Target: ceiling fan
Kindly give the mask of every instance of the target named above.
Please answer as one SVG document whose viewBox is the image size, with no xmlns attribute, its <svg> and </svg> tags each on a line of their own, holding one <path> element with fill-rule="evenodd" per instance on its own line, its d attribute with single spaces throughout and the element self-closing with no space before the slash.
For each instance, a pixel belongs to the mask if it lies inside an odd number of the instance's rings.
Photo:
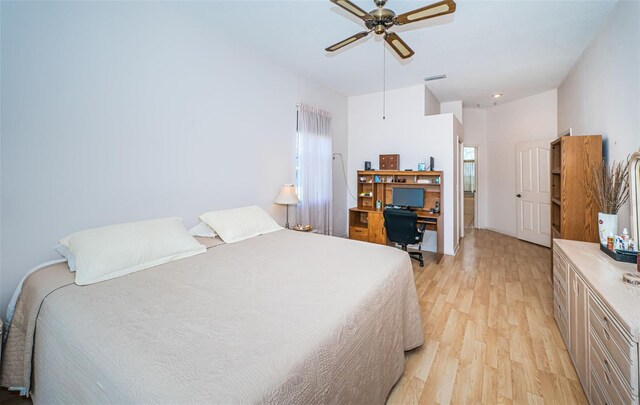
<svg viewBox="0 0 640 405">
<path fill-rule="evenodd" d="M 356 34 L 327 48 L 326 51 L 333 52 L 369 35 L 369 33 L 373 32 L 378 35 L 384 35 L 385 40 L 402 59 L 407 59 L 414 55 L 414 51 L 395 33 L 387 31 L 395 25 L 399 26 L 432 18 L 452 13 L 456 10 L 456 3 L 452 0 L 445 0 L 411 11 L 398 15 L 395 14 L 392 10 L 384 8 L 387 0 L 374 0 L 377 9 L 367 12 L 348 0 L 329 0 L 333 3 L 359 18 L 364 22 L 368 31 L 363 31 Z"/>
</svg>

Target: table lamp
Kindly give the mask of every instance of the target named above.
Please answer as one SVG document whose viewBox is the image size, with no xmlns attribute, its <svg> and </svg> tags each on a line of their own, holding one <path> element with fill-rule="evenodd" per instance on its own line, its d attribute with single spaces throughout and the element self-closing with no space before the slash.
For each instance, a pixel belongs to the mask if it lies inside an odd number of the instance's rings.
<svg viewBox="0 0 640 405">
<path fill-rule="evenodd" d="M 285 224 L 286 229 L 289 229 L 288 215 L 288 211 L 289 205 L 297 205 L 300 201 L 296 193 L 295 188 L 293 184 L 284 184 L 281 189 L 279 194 L 275 201 L 275 204 L 286 205 L 286 226 Z"/>
</svg>

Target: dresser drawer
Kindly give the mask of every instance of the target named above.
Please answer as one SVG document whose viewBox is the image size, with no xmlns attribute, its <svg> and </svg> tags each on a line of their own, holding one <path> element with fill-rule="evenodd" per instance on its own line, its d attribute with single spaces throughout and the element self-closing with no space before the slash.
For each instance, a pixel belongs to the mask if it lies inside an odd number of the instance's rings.
<svg viewBox="0 0 640 405">
<path fill-rule="evenodd" d="M 349 238 L 351 239 L 363 241 L 368 242 L 369 237 L 369 233 L 367 228 L 366 228 L 351 226 L 349 229 Z"/>
<path fill-rule="evenodd" d="M 596 374 L 604 390 L 612 401 L 617 404 L 637 404 L 637 398 L 632 397 L 626 382 L 623 377 L 619 374 L 619 370 L 611 364 L 613 360 L 605 353 L 605 350 L 599 338 L 594 333 L 590 333 L 590 347 L 589 360 L 593 370 Z"/>
<path fill-rule="evenodd" d="M 555 248 L 553 254 L 553 271 L 554 275 L 558 276 L 558 277 L 565 287 L 568 285 L 568 262 L 564 256 L 559 250 L 558 248 Z"/>
<path fill-rule="evenodd" d="M 602 384 L 597 375 L 596 371 L 592 368 L 590 372 L 590 388 L 589 397 L 591 405 L 615 405 L 609 398 L 606 393 L 602 386 Z"/>
<path fill-rule="evenodd" d="M 620 327 L 618 323 L 608 310 L 606 310 L 597 298 L 590 294 L 589 299 L 589 309 L 590 333 L 597 336 L 603 347 L 603 351 L 614 364 L 610 365 L 619 371 L 630 390 L 633 395 L 638 395 L 638 351 L 637 344 L 629 339 L 626 334 Z"/>
<path fill-rule="evenodd" d="M 567 314 L 568 304 L 568 297 L 567 290 L 566 286 L 562 284 L 558 277 L 554 276 L 554 293 L 557 304 L 561 304 L 566 315 Z"/>
<path fill-rule="evenodd" d="M 557 295 L 554 299 L 554 315 L 558 328 L 568 350 L 570 348 L 568 323 L 568 319 L 567 315 L 566 310 L 558 301 Z"/>
</svg>

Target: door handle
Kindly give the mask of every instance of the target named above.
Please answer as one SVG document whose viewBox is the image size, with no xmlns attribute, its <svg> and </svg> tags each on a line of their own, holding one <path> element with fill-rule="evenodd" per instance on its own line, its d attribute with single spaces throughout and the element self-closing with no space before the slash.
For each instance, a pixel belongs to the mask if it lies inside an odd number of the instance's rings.
<svg viewBox="0 0 640 405">
<path fill-rule="evenodd" d="M 517 198 L 521 198 L 523 196 L 521 194 L 517 194 L 516 196 Z"/>
</svg>

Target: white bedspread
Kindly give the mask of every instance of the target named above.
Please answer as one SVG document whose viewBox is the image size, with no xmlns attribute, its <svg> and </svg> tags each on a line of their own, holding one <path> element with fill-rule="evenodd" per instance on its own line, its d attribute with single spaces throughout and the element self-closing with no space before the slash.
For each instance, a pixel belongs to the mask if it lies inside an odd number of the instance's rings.
<svg viewBox="0 0 640 405">
<path fill-rule="evenodd" d="M 38 316 L 34 350 L 32 395 L 35 403 L 264 403 L 313 404 L 346 403 L 381 404 L 404 370 L 404 351 L 424 344 L 423 329 L 410 262 L 406 253 L 389 247 L 323 236 L 284 230 L 238 243 L 218 246 L 203 254 L 89 286 L 68 285 L 55 291 L 44 300 Z"/>
</svg>

